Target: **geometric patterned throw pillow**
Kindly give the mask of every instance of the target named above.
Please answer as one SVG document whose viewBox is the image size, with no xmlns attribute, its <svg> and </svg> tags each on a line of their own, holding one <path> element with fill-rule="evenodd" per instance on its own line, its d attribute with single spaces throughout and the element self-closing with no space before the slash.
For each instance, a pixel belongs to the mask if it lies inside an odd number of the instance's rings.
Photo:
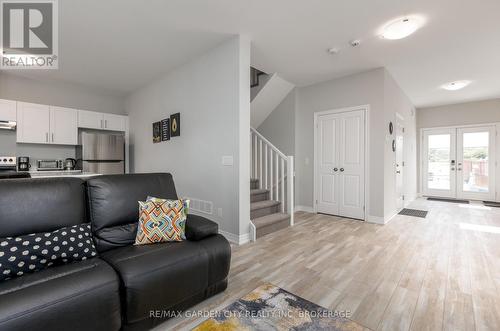
<svg viewBox="0 0 500 331">
<path fill-rule="evenodd" d="M 143 245 L 164 242 L 181 241 L 186 239 L 185 234 L 185 224 L 187 216 L 187 208 L 184 207 L 189 204 L 181 200 L 169 200 L 149 197 L 145 202 L 139 201 L 139 219 L 135 245 Z"/>
<path fill-rule="evenodd" d="M 90 223 L 84 223 L 59 229 L 52 232 L 42 233 L 35 233 L 17 237 L 12 237 L 0 238 L 0 281 L 5 280 L 44 269 L 48 267 L 65 264 L 76 261 L 80 261 L 97 256 L 97 252 L 91 234 Z"/>
</svg>

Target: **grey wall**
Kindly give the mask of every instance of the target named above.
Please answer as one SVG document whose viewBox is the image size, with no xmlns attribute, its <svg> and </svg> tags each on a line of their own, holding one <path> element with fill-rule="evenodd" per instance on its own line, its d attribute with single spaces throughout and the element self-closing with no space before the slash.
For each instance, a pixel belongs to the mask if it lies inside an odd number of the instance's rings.
<svg viewBox="0 0 500 331">
<path fill-rule="evenodd" d="M 97 90 L 78 85 L 47 80 L 40 81 L 2 72 L 0 74 L 0 99 L 5 99 L 50 105 L 112 113 L 121 114 L 125 114 L 124 103 L 124 97 L 116 95 L 107 94 L 101 90 Z M 6 155 L 29 156 L 34 160 L 42 158 L 66 158 L 75 156 L 75 147 L 71 146 L 65 146 L 29 144 L 16 144 L 16 132 L 0 130 L 0 155 Z"/>
<path fill-rule="evenodd" d="M 305 87 L 299 88 L 297 98 L 298 102 L 296 120 L 296 135 L 295 139 L 296 151 L 296 201 L 298 205 L 313 207 L 314 171 L 314 112 L 369 104 L 371 111 L 369 126 L 370 130 L 370 157 L 369 182 L 370 188 L 369 215 L 380 217 L 384 217 L 384 203 L 380 188 L 384 187 L 384 159 L 380 157 L 383 150 L 385 121 L 383 116 L 384 110 L 384 68 L 366 72 Z"/>
<path fill-rule="evenodd" d="M 293 89 L 269 116 L 264 121 L 256 130 L 260 133 L 281 151 L 286 155 L 295 155 L 295 125 L 296 89 Z"/>
<path fill-rule="evenodd" d="M 500 122 L 500 99 L 473 102 L 436 107 L 428 108 L 419 108 L 417 111 L 417 128 L 429 128 L 436 127 L 481 124 L 496 122 Z"/>
<path fill-rule="evenodd" d="M 309 86 L 296 88 L 271 114 L 257 130 L 284 152 L 296 156 L 296 205 L 313 207 L 314 173 L 314 112 L 364 105 L 370 105 L 369 131 L 370 167 L 368 180 L 370 196 L 368 215 L 372 217 L 387 218 L 393 215 L 396 210 L 395 155 L 392 151 L 392 138 L 388 132 L 388 122 L 395 122 L 397 112 L 404 118 L 405 134 L 405 182 L 405 194 L 409 199 L 416 197 L 416 143 L 415 110 L 411 102 L 384 67 L 366 72 Z"/>
<path fill-rule="evenodd" d="M 246 184 L 247 190 L 241 198 L 248 203 L 246 225 L 240 218 L 240 166 L 249 167 L 249 106 L 250 102 L 249 73 L 249 41 L 246 50 L 242 49 L 240 36 L 230 40 L 129 96 L 126 102 L 126 108 L 130 118 L 130 141 L 134 156 L 131 167 L 131 172 L 144 172 L 159 171 L 172 173 L 180 196 L 185 196 L 214 202 L 214 211 L 222 207 L 222 216 L 213 215 L 209 217 L 219 222 L 221 230 L 237 235 L 248 233 L 249 211 L 249 171 L 241 174 Z M 152 144 L 152 123 L 177 112 L 181 114 L 181 137 L 172 137 L 170 141 Z M 223 166 L 220 161 L 223 155 L 234 156 L 234 166 Z M 240 134 L 245 137 L 244 146 L 240 148 Z M 248 157 L 240 164 L 241 152 Z"/>
</svg>

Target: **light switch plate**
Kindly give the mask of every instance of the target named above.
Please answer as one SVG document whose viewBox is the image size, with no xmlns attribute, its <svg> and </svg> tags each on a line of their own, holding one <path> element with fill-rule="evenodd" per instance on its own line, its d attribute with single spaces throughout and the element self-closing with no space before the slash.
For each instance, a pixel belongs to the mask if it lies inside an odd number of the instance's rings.
<svg viewBox="0 0 500 331">
<path fill-rule="evenodd" d="M 225 166 L 233 166 L 234 161 L 233 160 L 233 156 L 222 156 L 222 165 Z"/>
</svg>

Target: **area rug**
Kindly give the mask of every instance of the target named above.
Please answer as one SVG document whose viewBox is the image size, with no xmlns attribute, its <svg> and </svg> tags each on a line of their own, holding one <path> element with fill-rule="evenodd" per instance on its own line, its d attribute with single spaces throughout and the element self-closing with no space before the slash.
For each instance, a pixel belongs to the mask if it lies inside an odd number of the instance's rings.
<svg viewBox="0 0 500 331">
<path fill-rule="evenodd" d="M 191 330 L 200 331 L 231 331 L 235 330 L 248 331 L 290 330 L 299 331 L 325 330 L 340 331 L 369 330 L 345 317 L 345 312 L 334 312 L 322 307 L 271 284 L 264 284 L 217 313 L 211 318 L 203 322 Z"/>
</svg>

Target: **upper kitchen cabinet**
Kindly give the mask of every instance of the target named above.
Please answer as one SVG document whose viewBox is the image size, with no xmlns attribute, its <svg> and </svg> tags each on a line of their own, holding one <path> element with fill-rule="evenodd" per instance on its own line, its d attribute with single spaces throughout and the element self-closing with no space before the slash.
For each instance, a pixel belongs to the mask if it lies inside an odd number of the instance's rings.
<svg viewBox="0 0 500 331">
<path fill-rule="evenodd" d="M 19 102 L 17 108 L 17 143 L 35 143 L 50 144 L 73 145 L 77 145 L 77 122 L 78 124 L 77 110 L 66 108 Z"/>
<path fill-rule="evenodd" d="M 50 143 L 50 107 L 46 105 L 18 102 L 17 105 L 17 143 Z"/>
<path fill-rule="evenodd" d="M 117 115 L 111 114 L 104 114 L 104 129 L 108 130 L 117 131 L 125 131 L 126 129 L 126 116 Z"/>
<path fill-rule="evenodd" d="M 126 131 L 126 116 L 125 116 L 95 112 L 91 111 L 79 110 L 78 117 L 78 128 L 86 128 L 102 130 L 119 131 Z"/>
<path fill-rule="evenodd" d="M 103 129 L 104 125 L 104 123 L 103 114 L 101 113 L 91 111 L 79 110 L 78 113 L 78 127 L 81 128 L 99 129 Z"/>
<path fill-rule="evenodd" d="M 69 145 L 77 145 L 78 141 L 78 136 L 77 138 L 78 130 L 78 111 L 74 109 L 58 107 L 54 107 L 50 106 L 50 132 L 51 130 L 50 142 L 54 144 Z"/>
<path fill-rule="evenodd" d="M 15 122 L 16 120 L 16 115 L 17 103 L 16 101 L 0 99 L 0 121 L 9 122 Z"/>
</svg>

